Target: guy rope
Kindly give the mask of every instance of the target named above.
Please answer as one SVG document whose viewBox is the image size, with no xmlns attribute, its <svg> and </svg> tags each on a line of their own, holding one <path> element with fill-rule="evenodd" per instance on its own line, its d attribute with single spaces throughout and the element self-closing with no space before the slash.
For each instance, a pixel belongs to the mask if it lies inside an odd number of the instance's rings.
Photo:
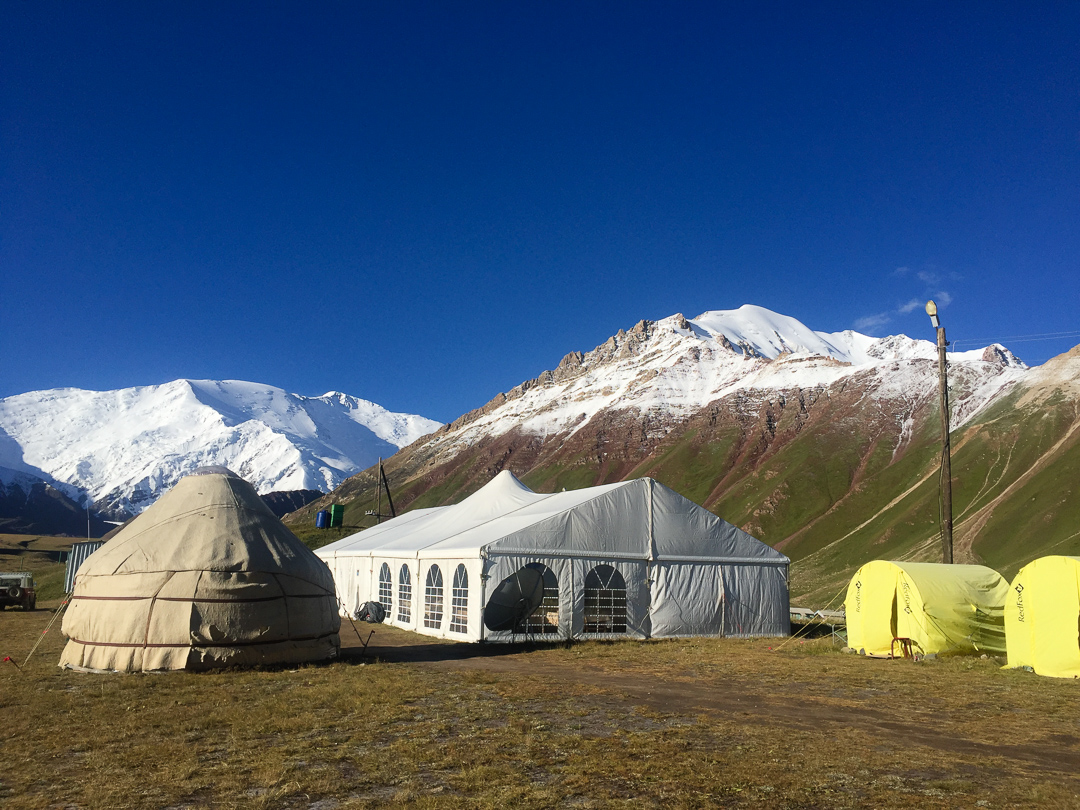
<svg viewBox="0 0 1080 810">
<path fill-rule="evenodd" d="M 70 592 L 64 596 L 63 601 L 50 620 L 48 624 L 24 661 L 22 666 L 26 665 L 43 640 L 46 635 L 53 626 L 64 609 L 69 603 L 72 593 Z M 21 670 L 23 668 L 16 665 Z"/>
</svg>

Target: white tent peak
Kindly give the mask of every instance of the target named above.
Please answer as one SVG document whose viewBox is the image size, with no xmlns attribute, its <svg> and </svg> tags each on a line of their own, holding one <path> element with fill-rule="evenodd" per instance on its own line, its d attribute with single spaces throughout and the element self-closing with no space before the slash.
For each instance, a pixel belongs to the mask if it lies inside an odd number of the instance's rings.
<svg viewBox="0 0 1080 810">
<path fill-rule="evenodd" d="M 464 499 L 461 503 L 471 503 L 497 499 L 504 497 L 517 497 L 523 494 L 532 495 L 537 494 L 517 478 L 510 470 L 504 469 L 476 492 Z"/>
<path fill-rule="evenodd" d="M 480 489 L 457 504 L 450 507 L 454 512 L 467 513 L 474 519 L 482 519 L 486 516 L 501 515 L 537 501 L 545 499 L 550 495 L 536 493 L 526 486 L 510 471 L 504 469 Z"/>
</svg>

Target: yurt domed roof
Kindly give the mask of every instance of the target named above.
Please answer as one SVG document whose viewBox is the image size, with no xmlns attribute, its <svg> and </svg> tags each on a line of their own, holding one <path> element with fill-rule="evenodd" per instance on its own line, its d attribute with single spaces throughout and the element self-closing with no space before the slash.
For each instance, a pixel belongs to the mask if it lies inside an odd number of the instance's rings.
<svg viewBox="0 0 1080 810">
<path fill-rule="evenodd" d="M 151 507 L 132 521 L 88 559 L 80 569 L 79 576 L 93 576 L 146 572 L 184 570 L 286 572 L 291 576 L 326 585 L 331 579 L 325 565 L 271 512 L 250 484 L 227 470 L 223 473 L 199 472 L 185 477 Z"/>
</svg>

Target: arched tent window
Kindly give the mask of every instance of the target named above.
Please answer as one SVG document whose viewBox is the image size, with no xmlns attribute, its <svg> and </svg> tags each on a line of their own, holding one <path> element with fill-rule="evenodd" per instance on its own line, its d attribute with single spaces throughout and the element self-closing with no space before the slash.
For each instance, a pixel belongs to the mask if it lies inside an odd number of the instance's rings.
<svg viewBox="0 0 1080 810">
<path fill-rule="evenodd" d="M 393 600 L 393 589 L 392 576 L 389 565 L 384 562 L 381 567 L 379 577 L 378 597 L 385 610 L 387 615 L 391 615 L 392 604 Z"/>
<path fill-rule="evenodd" d="M 627 622 L 627 600 L 625 580 L 617 570 L 610 565 L 602 564 L 592 569 L 586 577 L 584 593 L 584 633 L 609 634 L 626 632 Z"/>
<path fill-rule="evenodd" d="M 428 571 L 426 579 L 424 609 L 424 626 L 437 629 L 441 626 L 443 611 L 443 579 L 438 565 L 432 565 Z"/>
<path fill-rule="evenodd" d="M 459 564 L 455 572 L 452 589 L 451 614 L 449 628 L 451 632 L 467 633 L 468 629 L 467 625 L 468 619 L 468 576 L 464 564 Z"/>
<path fill-rule="evenodd" d="M 543 600 L 538 608 L 515 627 L 515 633 L 544 635 L 557 633 L 559 629 L 559 588 L 558 577 L 542 562 L 533 562 L 524 567 L 540 571 L 543 577 Z"/>
<path fill-rule="evenodd" d="M 403 564 L 400 570 L 398 588 L 398 611 L 397 618 L 399 622 L 411 623 L 411 598 L 412 594 L 411 577 L 407 564 Z"/>
</svg>

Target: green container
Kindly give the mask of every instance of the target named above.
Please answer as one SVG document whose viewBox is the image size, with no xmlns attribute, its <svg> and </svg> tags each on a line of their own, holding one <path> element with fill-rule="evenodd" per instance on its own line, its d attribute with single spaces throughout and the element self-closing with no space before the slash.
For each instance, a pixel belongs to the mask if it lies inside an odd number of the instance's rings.
<svg viewBox="0 0 1080 810">
<path fill-rule="evenodd" d="M 330 528 L 339 528 L 343 526 L 345 507 L 342 505 L 335 504 L 330 506 Z"/>
</svg>

